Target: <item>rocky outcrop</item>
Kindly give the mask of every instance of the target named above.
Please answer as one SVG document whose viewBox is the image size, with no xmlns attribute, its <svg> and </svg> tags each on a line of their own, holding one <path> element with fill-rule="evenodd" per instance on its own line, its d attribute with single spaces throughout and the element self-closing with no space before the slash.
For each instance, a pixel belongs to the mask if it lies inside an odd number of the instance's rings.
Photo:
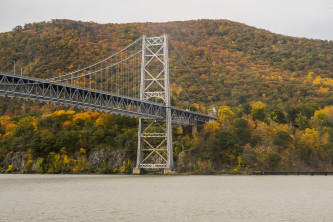
<svg viewBox="0 0 333 222">
<path fill-rule="evenodd" d="M 112 169 L 116 168 L 119 170 L 123 165 L 123 161 L 128 161 L 129 159 L 125 152 L 121 150 L 111 150 L 101 149 L 103 150 L 91 151 L 86 160 L 88 160 L 87 164 L 87 168 L 91 168 L 96 170 L 96 173 L 100 171 L 97 169 L 103 169 L 107 168 L 112 170 Z M 34 158 L 33 162 L 27 169 L 28 156 L 28 152 L 9 152 L 0 163 L 0 167 L 5 171 L 7 170 L 9 165 L 13 165 L 13 172 L 20 173 L 32 173 L 36 172 L 38 173 L 42 172 L 37 162 L 39 158 Z M 76 153 L 75 155 L 71 156 L 74 160 L 82 161 L 84 160 L 80 159 L 82 154 Z M 132 161 L 131 165 L 134 167 L 134 163 Z M 46 164 L 50 164 L 47 161 Z M 60 163 L 63 164 L 63 162 Z"/>
<path fill-rule="evenodd" d="M 9 165 L 13 165 L 14 169 L 21 173 L 24 171 L 28 159 L 27 157 L 27 153 L 25 152 L 9 152 L 4 158 L 3 162 L 2 160 L 2 164 L 6 169 Z"/>
<path fill-rule="evenodd" d="M 103 150 L 94 151 L 90 153 L 88 160 L 90 164 L 93 168 L 100 169 L 105 167 L 112 168 L 117 168 L 119 169 L 122 165 L 123 161 L 127 161 L 128 159 L 123 151 L 119 150 L 111 150 L 101 149 Z"/>
<path fill-rule="evenodd" d="M 183 151 L 178 154 L 177 159 L 175 162 L 175 166 L 178 172 L 188 172 L 193 170 L 194 168 L 192 157 L 190 156 L 188 152 Z"/>
</svg>

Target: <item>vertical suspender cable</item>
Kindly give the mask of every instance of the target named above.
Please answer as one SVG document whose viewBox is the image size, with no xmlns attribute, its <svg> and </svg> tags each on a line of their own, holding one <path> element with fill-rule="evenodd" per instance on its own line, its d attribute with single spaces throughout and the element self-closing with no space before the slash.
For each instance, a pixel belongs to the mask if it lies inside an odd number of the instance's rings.
<svg viewBox="0 0 333 222">
<path fill-rule="evenodd" d="M 130 70 L 129 72 L 130 66 L 129 64 L 131 63 L 129 63 L 127 66 L 127 85 L 128 93 L 128 97 L 130 97 L 130 92 L 129 81 L 130 83 L 129 78 L 130 74 L 129 76 Z"/>
</svg>

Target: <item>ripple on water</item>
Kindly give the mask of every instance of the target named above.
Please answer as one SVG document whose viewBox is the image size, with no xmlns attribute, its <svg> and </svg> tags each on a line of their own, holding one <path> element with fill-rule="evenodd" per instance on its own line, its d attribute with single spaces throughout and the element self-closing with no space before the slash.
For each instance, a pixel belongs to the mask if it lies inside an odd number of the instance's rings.
<svg viewBox="0 0 333 222">
<path fill-rule="evenodd" d="M 329 176 L 145 176 L 99 175 L 0 175 L 0 221 L 158 221 L 295 221 L 332 221 L 333 215 L 333 177 Z"/>
</svg>

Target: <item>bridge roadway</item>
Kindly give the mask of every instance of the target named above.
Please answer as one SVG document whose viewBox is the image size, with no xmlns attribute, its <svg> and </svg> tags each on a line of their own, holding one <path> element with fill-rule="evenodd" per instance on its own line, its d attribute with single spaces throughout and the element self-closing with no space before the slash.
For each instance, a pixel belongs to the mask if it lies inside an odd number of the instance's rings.
<svg viewBox="0 0 333 222">
<path fill-rule="evenodd" d="M 166 108 L 164 105 L 147 101 L 144 101 L 133 98 L 108 93 L 101 91 L 88 89 L 88 88 L 74 86 L 56 82 L 35 78 L 25 76 L 21 76 L 0 72 L 0 96 L 21 98 L 22 99 L 55 104 L 59 105 L 70 106 L 86 109 L 132 117 L 165 121 L 166 117 Z M 172 123 L 174 124 L 187 125 L 194 125 L 197 123 L 202 123 L 209 122 L 216 119 L 216 117 L 177 108 L 171 107 Z"/>
</svg>

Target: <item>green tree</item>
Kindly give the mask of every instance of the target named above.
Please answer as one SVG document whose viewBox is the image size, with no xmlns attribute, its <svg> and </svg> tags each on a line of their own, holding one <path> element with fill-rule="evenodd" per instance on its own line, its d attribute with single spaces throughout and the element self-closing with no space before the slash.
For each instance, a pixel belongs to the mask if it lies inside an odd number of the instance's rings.
<svg viewBox="0 0 333 222">
<path fill-rule="evenodd" d="M 274 144 L 279 146 L 280 147 L 279 151 L 283 151 L 281 150 L 288 148 L 288 145 L 289 147 L 293 140 L 293 139 L 289 134 L 288 132 L 284 131 L 277 131 L 276 135 L 275 133 Z"/>
<path fill-rule="evenodd" d="M 270 118 L 274 121 L 281 124 L 286 123 L 286 120 L 284 112 L 280 109 L 278 108 L 274 108 L 272 112 L 271 113 Z"/>
<path fill-rule="evenodd" d="M 297 113 L 297 118 L 295 120 L 296 125 L 300 128 L 298 129 L 304 130 L 305 130 L 305 129 L 310 127 L 309 120 L 306 116 L 303 116 L 300 112 L 298 115 Z"/>
<path fill-rule="evenodd" d="M 291 123 L 293 127 L 296 127 L 297 126 L 296 121 L 297 116 L 300 112 L 300 109 L 297 107 L 288 107 L 287 110 L 287 118 L 288 122 L 290 122 Z"/>
<path fill-rule="evenodd" d="M 248 143 L 250 143 L 249 142 L 251 138 L 251 133 L 248 128 L 248 121 L 241 118 L 234 120 L 234 131 L 237 138 L 240 142 L 240 145 L 244 145 Z"/>
<path fill-rule="evenodd" d="M 275 171 L 278 167 L 281 160 L 281 158 L 279 154 L 275 152 L 271 153 L 268 156 L 268 160 L 269 166 L 271 171 Z"/>
<path fill-rule="evenodd" d="M 236 159 L 235 158 L 240 155 L 242 151 L 242 147 L 237 143 L 239 142 L 237 139 L 233 134 L 228 131 L 224 130 L 219 130 L 221 131 L 218 131 L 213 141 L 212 140 L 211 150 L 212 156 L 213 156 L 215 160 L 222 160 L 229 164 L 234 164 Z"/>
<path fill-rule="evenodd" d="M 241 106 L 241 113 L 244 114 L 249 115 L 250 114 L 252 110 L 252 106 L 248 103 L 244 104 Z"/>
</svg>

